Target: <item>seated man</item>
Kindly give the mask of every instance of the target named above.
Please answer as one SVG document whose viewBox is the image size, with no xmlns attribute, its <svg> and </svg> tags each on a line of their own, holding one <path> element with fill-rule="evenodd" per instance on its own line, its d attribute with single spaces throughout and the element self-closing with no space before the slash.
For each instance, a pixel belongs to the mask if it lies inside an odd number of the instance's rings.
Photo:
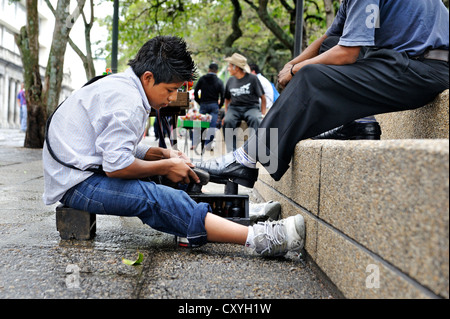
<svg viewBox="0 0 450 319">
<path fill-rule="evenodd" d="M 229 64 L 228 69 L 231 76 L 226 83 L 225 92 L 225 115 L 223 127 L 224 128 L 227 151 L 231 151 L 236 149 L 235 130 L 239 125 L 242 120 L 246 120 L 248 127 L 252 130 L 251 135 L 258 129 L 262 117 L 266 112 L 266 99 L 264 94 L 264 90 L 256 76 L 250 73 L 250 68 L 247 63 L 247 58 L 235 52 L 232 56 L 225 59 Z M 260 98 L 261 100 L 261 109 L 260 106 Z"/>
<path fill-rule="evenodd" d="M 184 191 L 140 179 L 157 175 L 165 177 L 175 183 L 199 182 L 199 178 L 192 169 L 193 165 L 182 152 L 141 144 L 151 107 L 157 110 L 177 99 L 177 91 L 184 82 L 193 79 L 196 69 L 185 42 L 181 38 L 160 36 L 149 40 L 129 63 L 130 67 L 123 73 L 115 74 L 90 82 L 67 98 L 53 114 L 47 125 L 47 134 L 43 152 L 45 190 L 43 196 L 44 203 L 50 205 L 59 201 L 69 207 L 94 213 L 122 216 L 135 216 L 154 229 L 188 239 L 191 246 L 200 246 L 209 241 L 236 243 L 253 248 L 261 255 L 283 255 L 289 250 L 298 250 L 303 247 L 305 235 L 304 222 L 302 215 L 292 216 L 279 222 L 268 222 L 247 227 L 212 214 L 212 210 L 208 203 L 196 203 Z"/>
<path fill-rule="evenodd" d="M 232 180 L 245 186 L 252 187 L 258 175 L 258 171 L 255 167 L 257 160 L 265 167 L 274 180 L 279 180 L 287 170 L 297 143 L 301 140 L 314 137 L 321 133 L 358 119 L 377 114 L 418 108 L 430 102 L 441 92 L 449 88 L 449 11 L 440 0 L 370 0 L 363 1 L 343 0 L 334 22 L 324 35 L 311 44 L 304 52 L 285 65 L 279 74 L 279 83 L 286 87 L 262 122 L 256 135 L 252 137 L 239 149 L 220 158 L 196 165 L 211 174 L 211 181 Z M 320 54 L 319 50 L 326 39 L 332 36 L 340 37 L 339 44 Z M 362 46 L 366 51 L 363 58 L 358 59 Z"/>
</svg>

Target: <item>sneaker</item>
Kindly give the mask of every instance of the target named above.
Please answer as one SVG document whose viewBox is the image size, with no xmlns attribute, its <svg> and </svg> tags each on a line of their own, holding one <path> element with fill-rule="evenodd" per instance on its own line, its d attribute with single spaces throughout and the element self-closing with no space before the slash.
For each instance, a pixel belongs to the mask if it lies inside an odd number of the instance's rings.
<svg viewBox="0 0 450 319">
<path fill-rule="evenodd" d="M 270 219 L 273 220 L 278 220 L 280 216 L 281 210 L 281 204 L 272 200 L 265 203 L 261 203 L 249 204 L 249 214 L 251 225 L 260 221 L 265 221 Z"/>
<path fill-rule="evenodd" d="M 253 225 L 255 252 L 262 256 L 284 256 L 289 251 L 299 251 L 303 248 L 305 240 L 305 227 L 303 215 L 298 214 L 279 221 L 263 222 Z"/>
<path fill-rule="evenodd" d="M 188 248 L 189 246 L 189 242 L 187 238 L 183 237 L 175 236 L 175 240 L 176 244 L 180 247 Z"/>
</svg>

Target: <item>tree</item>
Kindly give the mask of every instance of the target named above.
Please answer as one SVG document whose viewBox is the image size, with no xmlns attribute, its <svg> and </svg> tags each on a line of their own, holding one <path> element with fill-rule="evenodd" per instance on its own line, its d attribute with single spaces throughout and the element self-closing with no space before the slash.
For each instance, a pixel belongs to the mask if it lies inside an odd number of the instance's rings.
<svg viewBox="0 0 450 319">
<path fill-rule="evenodd" d="M 45 121 L 47 113 L 42 98 L 42 84 L 39 69 L 39 43 L 38 39 L 39 33 L 39 23 L 37 5 L 37 1 L 30 0 L 26 0 L 27 23 L 26 26 L 22 27 L 19 34 L 14 37 L 21 53 L 21 57 L 24 68 L 24 82 L 27 104 L 27 130 L 24 145 L 25 147 L 38 148 L 42 147 L 44 139 L 45 129 Z"/>
<path fill-rule="evenodd" d="M 24 143 L 24 147 L 35 148 L 42 148 L 45 136 L 45 124 L 48 114 L 54 111 L 58 104 L 63 76 L 63 70 L 64 58 L 70 31 L 83 8 L 85 0 L 77 0 L 77 8 L 69 15 L 70 0 L 58 0 L 56 9 L 52 9 L 55 15 L 55 25 L 49 57 L 43 84 L 42 83 L 39 70 L 39 30 L 38 1 L 32 0 L 26 0 L 27 23 L 21 29 L 19 34 L 15 36 L 16 43 L 21 53 L 22 62 L 24 70 L 24 81 L 26 94 L 28 118 L 27 119 L 27 130 Z M 51 6 L 50 1 L 46 0 L 47 4 Z"/>
<path fill-rule="evenodd" d="M 252 62 L 258 63 L 265 73 L 275 75 L 292 56 L 293 52 L 296 20 L 296 0 L 199 0 L 195 1 L 185 0 L 128 0 L 121 3 L 119 28 L 120 32 L 119 42 L 120 50 L 119 69 L 124 68 L 128 59 L 134 55 L 145 40 L 141 37 L 144 33 L 148 38 L 158 35 L 165 34 L 177 35 L 185 38 L 193 52 L 193 56 L 200 69 L 206 69 L 211 61 L 223 61 L 224 57 L 236 52 L 242 53 Z M 335 9 L 339 4 L 339 0 L 305 0 L 303 48 L 320 36 L 326 31 L 327 25 L 334 19 Z M 111 20 L 108 16 L 104 21 L 107 25 L 111 25 Z M 136 30 L 142 31 L 137 34 Z"/>
<path fill-rule="evenodd" d="M 239 24 L 239 20 L 242 14 L 242 10 L 240 5 L 239 0 L 230 0 L 233 6 L 233 15 L 231 24 L 232 30 L 231 34 L 227 37 L 224 43 L 224 50 L 226 55 L 230 55 L 232 46 L 235 41 L 242 36 L 242 31 L 240 28 Z"/>
<path fill-rule="evenodd" d="M 80 11 L 82 16 L 85 28 L 85 37 L 86 55 L 81 50 L 73 41 L 69 36 L 69 43 L 72 48 L 78 55 L 82 61 L 86 74 L 86 79 L 89 80 L 95 76 L 95 69 L 93 56 L 92 51 L 91 38 L 90 33 L 94 24 L 94 5 L 93 0 L 90 0 L 90 19 L 88 23 L 84 11 Z"/>
</svg>

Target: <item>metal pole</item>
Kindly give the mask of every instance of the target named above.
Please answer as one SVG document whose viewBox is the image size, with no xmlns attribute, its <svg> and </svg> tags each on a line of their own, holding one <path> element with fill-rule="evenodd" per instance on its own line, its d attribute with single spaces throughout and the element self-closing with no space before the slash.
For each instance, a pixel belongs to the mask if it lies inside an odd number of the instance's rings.
<svg viewBox="0 0 450 319">
<path fill-rule="evenodd" d="M 304 4 L 304 0 L 296 0 L 296 25 L 295 29 L 294 50 L 294 57 L 295 57 L 301 54 L 302 50 L 303 34 L 303 18 Z"/>
<path fill-rule="evenodd" d="M 111 63 L 111 67 L 112 73 L 117 73 L 118 57 L 118 22 L 119 4 L 119 0 L 114 0 L 114 10 L 113 17 L 112 38 L 112 42 Z"/>
</svg>

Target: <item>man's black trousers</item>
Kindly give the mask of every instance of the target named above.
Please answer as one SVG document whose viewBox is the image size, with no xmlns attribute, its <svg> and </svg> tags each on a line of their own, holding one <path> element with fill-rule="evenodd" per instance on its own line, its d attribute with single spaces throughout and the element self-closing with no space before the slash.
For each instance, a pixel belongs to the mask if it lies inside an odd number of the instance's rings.
<svg viewBox="0 0 450 319">
<path fill-rule="evenodd" d="M 353 64 L 340 66 L 326 65 L 307 65 L 297 72 L 262 121 L 257 134 L 250 138 L 244 146 L 247 153 L 262 164 L 275 180 L 279 180 L 287 170 L 297 143 L 301 140 L 307 139 L 351 121 L 371 115 L 419 108 L 429 103 L 440 93 L 449 87 L 449 69 L 448 62 L 433 60 L 412 60 L 407 54 L 388 49 L 367 49 L 363 57 Z"/>
</svg>

